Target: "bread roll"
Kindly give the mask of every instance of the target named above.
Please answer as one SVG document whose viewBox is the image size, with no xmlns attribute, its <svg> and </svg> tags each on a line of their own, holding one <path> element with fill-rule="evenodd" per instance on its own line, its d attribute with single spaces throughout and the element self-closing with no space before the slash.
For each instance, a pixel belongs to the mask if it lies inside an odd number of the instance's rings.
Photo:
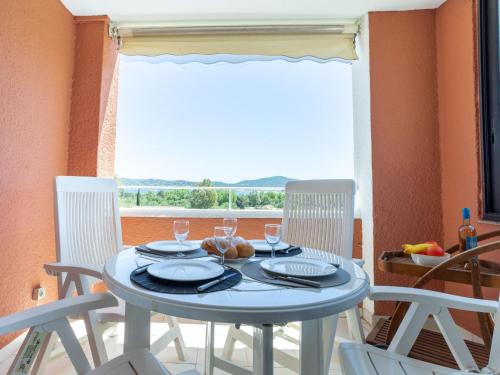
<svg viewBox="0 0 500 375">
<path fill-rule="evenodd" d="M 210 254 L 211 253 L 218 254 L 217 247 L 216 249 L 215 240 L 214 241 L 213 237 L 209 237 L 207 238 L 206 238 L 202 241 L 201 248 L 205 250 Z"/>
<path fill-rule="evenodd" d="M 238 257 L 241 258 L 248 258 L 254 255 L 255 254 L 255 250 L 251 244 L 247 241 L 241 237 L 237 237 L 233 238 L 232 244 L 236 249 L 238 253 Z"/>
<path fill-rule="evenodd" d="M 214 254 L 219 256 L 221 255 L 216 246 L 215 241 L 213 237 L 208 237 L 210 238 L 207 238 L 202 241 L 201 248 L 205 250 L 210 254 Z M 230 259 L 234 259 L 238 257 L 238 252 L 236 248 L 232 245 L 231 245 L 225 253 L 225 258 Z"/>
<path fill-rule="evenodd" d="M 255 253 L 255 249 L 254 248 L 249 242 L 245 241 L 244 243 L 240 243 L 236 245 L 236 249 L 238 254 L 238 257 L 243 258 L 248 258 L 252 257 Z"/>
<path fill-rule="evenodd" d="M 226 252 L 225 254 L 225 258 L 228 259 L 234 259 L 238 258 L 238 252 L 236 248 L 231 246 Z"/>
</svg>

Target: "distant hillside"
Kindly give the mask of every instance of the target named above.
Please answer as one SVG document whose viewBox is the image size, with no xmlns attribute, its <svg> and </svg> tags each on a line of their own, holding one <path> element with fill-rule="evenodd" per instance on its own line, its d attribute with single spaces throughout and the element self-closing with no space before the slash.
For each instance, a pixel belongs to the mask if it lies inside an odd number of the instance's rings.
<svg viewBox="0 0 500 375">
<path fill-rule="evenodd" d="M 282 176 L 273 176 L 271 177 L 267 177 L 251 180 L 243 180 L 231 185 L 241 187 L 284 187 L 288 181 L 297 181 L 294 179 Z"/>
<path fill-rule="evenodd" d="M 284 187 L 288 181 L 297 181 L 294 179 L 282 176 L 273 176 L 271 177 L 267 177 L 250 180 L 244 180 L 234 183 L 227 183 L 219 181 L 212 181 L 213 185 L 219 187 Z M 194 181 L 178 180 L 148 179 L 133 179 L 124 177 L 119 179 L 122 185 L 131 186 L 195 186 L 199 183 Z"/>
</svg>

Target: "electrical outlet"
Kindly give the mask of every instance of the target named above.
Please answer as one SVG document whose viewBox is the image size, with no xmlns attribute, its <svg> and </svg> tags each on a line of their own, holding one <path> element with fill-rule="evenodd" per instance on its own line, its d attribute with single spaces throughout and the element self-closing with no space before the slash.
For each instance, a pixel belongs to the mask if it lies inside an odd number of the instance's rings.
<svg viewBox="0 0 500 375">
<path fill-rule="evenodd" d="M 45 297 L 46 293 L 45 289 L 41 286 L 37 286 L 39 287 L 35 287 L 32 291 L 32 299 L 35 301 L 39 301 L 43 299 Z"/>
</svg>

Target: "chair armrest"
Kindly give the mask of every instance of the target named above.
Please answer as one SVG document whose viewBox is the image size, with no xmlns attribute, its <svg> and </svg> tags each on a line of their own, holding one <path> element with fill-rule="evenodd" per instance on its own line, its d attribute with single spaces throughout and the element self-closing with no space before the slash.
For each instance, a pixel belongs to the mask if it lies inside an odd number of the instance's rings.
<svg viewBox="0 0 500 375">
<path fill-rule="evenodd" d="M 484 300 L 459 296 L 428 290 L 404 287 L 382 286 L 376 286 L 371 288 L 369 299 L 380 301 L 389 301 L 414 302 L 439 306 L 469 311 L 489 313 L 497 313 L 499 306 L 498 301 Z"/>
<path fill-rule="evenodd" d="M 71 315 L 78 314 L 88 311 L 103 308 L 115 306 L 119 303 L 111 293 L 102 293 L 98 294 L 86 295 L 60 300 L 6 316 L 0 318 L 0 335 L 19 330 L 48 323 Z"/>
<path fill-rule="evenodd" d="M 364 264 L 365 264 L 365 260 L 363 259 L 352 258 L 351 260 L 357 265 L 362 268 L 363 268 Z"/>
<path fill-rule="evenodd" d="M 57 276 L 59 274 L 64 272 L 69 273 L 84 275 L 90 276 L 102 280 L 102 267 L 91 265 L 78 265 L 69 263 L 56 262 L 52 263 L 45 263 L 44 268 L 49 275 Z"/>
</svg>

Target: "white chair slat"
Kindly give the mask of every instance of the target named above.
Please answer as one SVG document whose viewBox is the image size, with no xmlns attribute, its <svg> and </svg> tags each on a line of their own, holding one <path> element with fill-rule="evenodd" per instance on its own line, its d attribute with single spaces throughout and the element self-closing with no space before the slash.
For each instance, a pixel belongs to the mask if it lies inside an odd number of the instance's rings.
<svg viewBox="0 0 500 375">
<path fill-rule="evenodd" d="M 406 375 L 440 375 L 434 371 L 424 368 L 419 367 L 416 365 L 411 363 L 403 362 L 399 361 L 399 365 L 403 368 Z"/>
<path fill-rule="evenodd" d="M 404 375 L 407 375 L 401 366 L 400 362 L 394 359 L 389 359 L 383 356 L 376 353 L 372 353 L 368 352 L 367 354 L 371 363 L 378 374 Z"/>
<path fill-rule="evenodd" d="M 400 375 L 444 375 L 467 374 L 453 369 L 434 365 L 371 346 L 364 344 L 342 343 L 339 348 L 340 361 L 344 375 L 382 375 L 391 374 Z"/>
</svg>

